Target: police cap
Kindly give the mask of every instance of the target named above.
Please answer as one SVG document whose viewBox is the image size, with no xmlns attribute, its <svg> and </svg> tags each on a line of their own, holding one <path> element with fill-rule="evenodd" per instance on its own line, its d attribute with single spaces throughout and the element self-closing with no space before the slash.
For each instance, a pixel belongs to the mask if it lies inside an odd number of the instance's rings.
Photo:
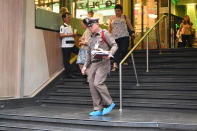
<svg viewBox="0 0 197 131">
<path fill-rule="evenodd" d="M 85 21 L 87 22 L 87 26 L 90 27 L 95 23 L 99 23 L 99 18 L 86 18 Z"/>
</svg>

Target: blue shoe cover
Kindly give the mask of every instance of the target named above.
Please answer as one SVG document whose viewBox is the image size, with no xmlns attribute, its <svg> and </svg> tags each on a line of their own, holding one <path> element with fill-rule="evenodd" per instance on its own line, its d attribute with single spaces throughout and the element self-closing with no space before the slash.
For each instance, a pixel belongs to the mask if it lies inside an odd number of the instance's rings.
<svg viewBox="0 0 197 131">
<path fill-rule="evenodd" d="M 101 116 L 102 115 L 102 111 L 94 111 L 88 114 L 91 116 Z"/>
<path fill-rule="evenodd" d="M 103 110 L 103 114 L 101 115 L 105 115 L 109 113 L 110 113 L 115 106 L 115 103 L 112 103 L 108 108 L 104 108 Z"/>
</svg>

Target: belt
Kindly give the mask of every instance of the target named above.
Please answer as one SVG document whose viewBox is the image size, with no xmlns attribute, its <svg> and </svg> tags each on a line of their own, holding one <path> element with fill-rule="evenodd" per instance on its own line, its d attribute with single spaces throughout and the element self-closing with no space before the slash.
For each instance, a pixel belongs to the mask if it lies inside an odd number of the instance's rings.
<svg viewBox="0 0 197 131">
<path fill-rule="evenodd" d="M 102 61 L 102 59 L 98 59 L 91 61 L 91 63 L 96 63 Z"/>
<path fill-rule="evenodd" d="M 68 39 L 66 42 L 66 44 L 73 44 L 75 42 L 73 40 L 69 41 Z"/>
</svg>

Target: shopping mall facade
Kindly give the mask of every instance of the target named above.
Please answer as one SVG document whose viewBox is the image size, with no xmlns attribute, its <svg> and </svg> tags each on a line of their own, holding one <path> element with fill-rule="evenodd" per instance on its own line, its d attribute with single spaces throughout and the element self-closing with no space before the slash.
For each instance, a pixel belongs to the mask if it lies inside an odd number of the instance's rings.
<svg viewBox="0 0 197 131">
<path fill-rule="evenodd" d="M 166 15 L 168 16 L 161 22 L 150 35 L 150 48 L 155 49 L 159 47 L 162 48 L 177 48 L 175 33 L 182 20 L 185 15 L 189 15 L 193 24 L 193 28 L 197 29 L 197 4 L 196 0 L 0 0 L 0 6 L 1 22 L 0 26 L 1 32 L 0 39 L 1 43 L 0 68 L 1 75 L 0 84 L 0 99 L 29 98 L 33 97 L 43 89 L 49 83 L 64 70 L 62 62 L 61 46 L 61 42 L 58 31 L 59 27 L 62 23 L 61 18 L 61 11 L 66 8 L 72 14 L 73 18 L 71 25 L 81 33 L 83 32 L 79 24 L 81 19 L 86 17 L 88 11 L 93 10 L 95 13 L 95 17 L 100 17 L 100 22 L 104 28 L 107 28 L 109 16 L 114 15 L 114 6 L 118 3 L 123 5 L 123 13 L 129 17 L 135 29 L 136 37 L 134 44 L 139 40 L 148 29 L 150 29 L 161 16 Z M 142 44 L 138 49 L 142 49 L 146 47 Z"/>
</svg>

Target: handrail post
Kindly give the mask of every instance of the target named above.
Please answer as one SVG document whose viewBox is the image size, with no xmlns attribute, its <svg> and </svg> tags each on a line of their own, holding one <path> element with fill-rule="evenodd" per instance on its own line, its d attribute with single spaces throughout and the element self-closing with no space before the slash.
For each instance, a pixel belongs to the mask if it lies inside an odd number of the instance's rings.
<svg viewBox="0 0 197 131">
<path fill-rule="evenodd" d="M 146 57 L 147 67 L 146 72 L 149 72 L 149 35 L 147 35 L 147 38 L 146 43 L 147 41 L 146 46 Z"/>
<path fill-rule="evenodd" d="M 122 66 L 120 62 L 119 67 L 119 77 L 120 91 L 120 107 L 119 111 L 122 112 Z"/>
<path fill-rule="evenodd" d="M 136 86 L 140 86 L 138 79 L 136 68 L 134 59 L 133 54 L 132 52 L 131 55 L 131 56 L 133 64 L 134 71 L 137 83 Z"/>
</svg>

